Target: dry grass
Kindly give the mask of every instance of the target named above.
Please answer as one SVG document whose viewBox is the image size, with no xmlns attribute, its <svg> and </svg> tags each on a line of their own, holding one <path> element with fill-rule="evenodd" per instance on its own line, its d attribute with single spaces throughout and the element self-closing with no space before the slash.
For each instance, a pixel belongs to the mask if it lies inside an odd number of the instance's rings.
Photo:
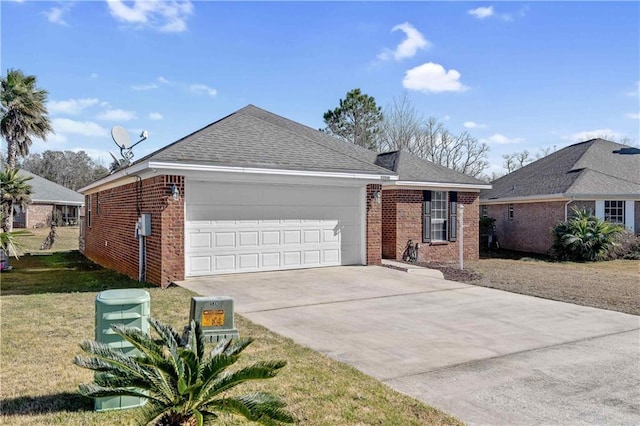
<svg viewBox="0 0 640 426">
<path fill-rule="evenodd" d="M 2 329 L 0 375 L 1 423 L 16 425 L 95 425 L 134 424 L 137 410 L 116 411 L 97 413 L 92 411 L 92 401 L 77 394 L 78 383 L 91 381 L 93 373 L 72 365 L 73 356 L 79 352 L 78 342 L 94 337 L 94 306 L 97 292 L 109 288 L 127 288 L 140 287 L 139 283 L 91 264 L 76 252 L 24 257 L 13 263 L 15 270 L 2 274 L 1 311 Z M 284 359 L 289 363 L 276 378 L 257 384 L 259 388 L 282 396 L 301 425 L 364 425 L 373 424 L 396 425 L 459 424 L 456 419 L 392 390 L 374 379 L 269 331 L 239 316 L 235 322 L 242 336 L 251 336 L 257 339 L 245 352 L 243 363 L 271 359 Z M 165 290 L 147 288 L 151 297 L 151 315 L 179 329 L 187 323 L 191 293 L 184 289 L 175 287 Z M 247 424 L 236 418 L 224 418 L 219 424 Z M 237 389 L 246 393 L 252 386 Z"/>
<path fill-rule="evenodd" d="M 46 250 L 40 250 L 41 245 L 48 235 L 50 231 L 49 227 L 27 230 L 32 234 L 29 236 L 19 237 L 18 240 L 22 247 L 22 251 L 26 253 L 51 253 L 59 251 L 78 250 L 79 240 L 79 226 L 73 226 L 71 227 L 56 227 L 57 235 L 53 248 Z"/>
<path fill-rule="evenodd" d="M 640 315 L 640 261 L 625 260 L 585 263 L 563 262 L 553 262 L 535 258 L 507 259 L 492 258 L 465 263 L 465 267 L 481 274 L 481 279 L 470 281 L 472 284 L 576 304 Z"/>
</svg>

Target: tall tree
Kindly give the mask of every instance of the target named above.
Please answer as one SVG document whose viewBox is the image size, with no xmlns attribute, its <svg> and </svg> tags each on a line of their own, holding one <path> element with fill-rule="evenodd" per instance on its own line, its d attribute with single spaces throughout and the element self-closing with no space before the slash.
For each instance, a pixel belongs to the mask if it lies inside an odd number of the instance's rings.
<svg viewBox="0 0 640 426">
<path fill-rule="evenodd" d="M 83 151 L 74 152 L 72 151 L 52 151 L 48 150 L 40 154 L 31 154 L 22 162 L 22 168 L 49 180 L 71 189 L 76 190 L 92 182 L 108 175 L 109 171 L 103 166 L 96 163 Z"/>
<path fill-rule="evenodd" d="M 11 232 L 13 228 L 13 206 L 17 204 L 24 209 L 31 200 L 30 196 L 32 192 L 32 187 L 27 182 L 33 178 L 30 177 L 18 175 L 18 169 L 7 169 L 0 171 L 0 203 L 2 207 L 2 222 L 1 227 L 4 232 Z"/>
<path fill-rule="evenodd" d="M 374 98 L 361 92 L 357 87 L 347 93 L 345 99 L 340 99 L 338 107 L 332 110 L 328 110 L 323 116 L 326 126 L 325 131 L 340 137 L 357 145 L 370 149 L 376 150 L 376 140 L 383 118 L 382 108 L 377 106 Z"/>
<path fill-rule="evenodd" d="M 11 169 L 16 168 L 18 155 L 24 157 L 28 155 L 30 146 L 34 137 L 46 140 L 47 134 L 53 131 L 46 106 L 48 92 L 37 87 L 36 77 L 24 74 L 21 70 L 9 69 L 6 77 L 0 77 L 0 133 L 7 143 L 7 166 Z"/>
<path fill-rule="evenodd" d="M 412 105 L 405 92 L 400 98 L 394 98 L 393 102 L 386 110 L 381 134 L 379 138 L 379 146 L 381 150 L 403 150 L 433 162 L 474 177 L 481 175 L 488 167 L 487 156 L 489 149 L 488 145 L 479 141 L 466 132 L 457 135 L 453 134 L 439 121 L 435 117 L 423 118 Z"/>
</svg>

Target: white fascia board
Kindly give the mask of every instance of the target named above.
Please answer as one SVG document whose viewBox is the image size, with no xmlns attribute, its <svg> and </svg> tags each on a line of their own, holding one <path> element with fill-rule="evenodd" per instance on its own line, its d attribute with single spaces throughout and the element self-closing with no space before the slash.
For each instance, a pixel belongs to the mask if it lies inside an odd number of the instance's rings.
<svg viewBox="0 0 640 426">
<path fill-rule="evenodd" d="M 541 195 L 518 197 L 507 197 L 496 199 L 480 199 L 480 204 L 484 205 L 501 204 L 510 204 L 525 203 L 542 202 L 565 201 L 577 200 L 577 198 L 573 198 L 564 194 L 551 194 L 549 195 Z"/>
<path fill-rule="evenodd" d="M 107 176 L 103 178 L 77 190 L 77 192 L 84 193 L 92 193 L 96 192 L 104 187 L 111 187 L 118 186 L 123 183 L 117 183 L 116 181 L 129 177 L 132 177 L 137 174 L 148 169 L 149 169 L 149 162 L 142 162 L 129 167 Z"/>
<path fill-rule="evenodd" d="M 577 200 L 634 200 L 640 200 L 640 194 L 634 194 L 566 194 L 567 197 Z"/>
<path fill-rule="evenodd" d="M 163 162 L 149 162 L 148 167 L 157 171 L 175 173 L 176 171 L 183 172 L 215 172 L 272 175 L 308 177 L 318 177 L 348 179 L 369 180 L 367 181 L 376 182 L 392 180 L 398 180 L 397 176 L 392 175 L 353 173 L 311 171 L 299 170 L 277 169 L 242 167 L 220 166 L 214 166 L 195 164 L 167 163 Z"/>
<path fill-rule="evenodd" d="M 383 182 L 383 189 L 387 188 L 400 189 L 418 189 L 422 188 L 435 189 L 452 189 L 450 188 L 467 190 L 469 192 L 479 192 L 480 190 L 493 188 L 491 184 L 470 184 L 450 183 L 428 182 L 406 181 L 399 180 L 392 182 Z"/>
<path fill-rule="evenodd" d="M 84 205 L 84 201 L 74 201 L 52 200 L 43 200 L 40 199 L 36 200 L 32 200 L 32 204 L 51 204 L 58 205 L 77 206 L 82 206 Z"/>
</svg>

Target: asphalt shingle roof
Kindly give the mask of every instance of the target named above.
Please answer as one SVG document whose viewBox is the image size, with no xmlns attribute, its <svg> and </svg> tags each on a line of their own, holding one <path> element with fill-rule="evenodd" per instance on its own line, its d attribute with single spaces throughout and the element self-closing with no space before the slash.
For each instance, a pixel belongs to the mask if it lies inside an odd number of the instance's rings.
<svg viewBox="0 0 640 426">
<path fill-rule="evenodd" d="M 72 190 L 22 169 L 18 173 L 19 175 L 33 178 L 27 182 L 32 188 L 32 194 L 31 196 L 32 202 L 39 203 L 48 203 L 74 205 L 80 205 L 84 204 L 84 196 L 78 192 Z"/>
<path fill-rule="evenodd" d="M 570 196 L 585 195 L 640 195 L 640 149 L 634 148 L 602 139 L 593 139 L 566 147 L 492 182 L 492 189 L 481 191 L 481 200 L 492 200 L 504 198 L 530 197 L 561 194 Z"/>
<path fill-rule="evenodd" d="M 371 158 L 375 158 L 375 153 L 368 154 L 366 149 L 352 146 L 326 134 L 250 105 L 138 161 L 166 161 L 244 167 L 277 168 L 300 170 L 373 174 L 390 174 L 388 170 L 375 165 Z"/>
<path fill-rule="evenodd" d="M 399 180 L 417 182 L 466 184 L 473 185 L 488 185 L 488 183 L 424 159 L 403 151 L 394 151 L 377 155 L 376 164 L 394 171 L 399 174 Z"/>
</svg>

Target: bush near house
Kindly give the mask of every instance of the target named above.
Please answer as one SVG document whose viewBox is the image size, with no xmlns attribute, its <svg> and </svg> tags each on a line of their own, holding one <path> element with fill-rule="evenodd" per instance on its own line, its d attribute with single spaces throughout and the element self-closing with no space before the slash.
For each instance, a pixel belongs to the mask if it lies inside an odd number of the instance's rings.
<svg viewBox="0 0 640 426">
<path fill-rule="evenodd" d="M 613 244 L 609 248 L 605 256 L 606 260 L 624 259 L 629 260 L 640 260 L 640 234 L 635 234 L 629 230 L 625 230 L 616 236 Z"/>
<path fill-rule="evenodd" d="M 608 251 L 613 245 L 617 236 L 624 231 L 624 227 L 601 220 L 587 210 L 574 208 L 573 217 L 566 221 L 558 223 L 552 230 L 554 241 L 551 251 L 552 256 L 559 260 L 592 261 L 605 260 Z"/>
</svg>

